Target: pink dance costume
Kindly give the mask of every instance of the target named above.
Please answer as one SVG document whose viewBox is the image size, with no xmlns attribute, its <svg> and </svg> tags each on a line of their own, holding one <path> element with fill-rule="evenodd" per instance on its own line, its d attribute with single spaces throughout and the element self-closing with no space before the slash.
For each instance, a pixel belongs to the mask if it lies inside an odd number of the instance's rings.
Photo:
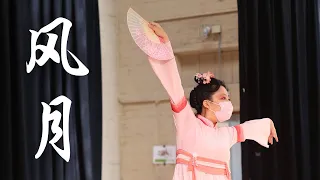
<svg viewBox="0 0 320 180">
<path fill-rule="evenodd" d="M 265 147 L 268 148 L 268 138 L 270 134 L 270 126 L 271 120 L 267 118 L 256 120 L 252 120 L 236 126 L 230 127 L 216 127 L 213 122 L 200 115 L 195 116 L 190 105 L 185 96 L 175 58 L 166 61 L 154 59 L 150 57 L 148 59 L 155 73 L 160 80 L 163 86 L 169 95 L 176 129 L 176 135 L 177 157 L 173 180 L 231 180 L 230 167 L 229 169 L 230 153 L 230 149 L 235 143 L 242 142 L 248 139 L 253 140 Z M 171 43 L 167 41 L 166 45 L 171 48 Z"/>
</svg>

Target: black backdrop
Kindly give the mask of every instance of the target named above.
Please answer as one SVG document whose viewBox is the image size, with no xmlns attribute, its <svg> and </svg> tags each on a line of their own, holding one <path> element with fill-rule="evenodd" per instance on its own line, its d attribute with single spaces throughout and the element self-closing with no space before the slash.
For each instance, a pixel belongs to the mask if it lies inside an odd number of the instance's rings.
<svg viewBox="0 0 320 180">
<path fill-rule="evenodd" d="M 277 128 L 280 142 L 268 149 L 261 147 L 253 142 L 246 142 L 242 146 L 243 180 L 311 180 L 320 179 L 320 85 L 320 76 L 319 11 L 317 0 L 272 0 L 264 1 L 238 0 L 239 28 L 241 107 L 241 121 L 257 118 L 268 117 L 273 119 Z"/>
<path fill-rule="evenodd" d="M 1 63 L 0 80 L 2 93 L 1 98 L 1 112 L 0 116 L 1 122 L 0 126 L 2 151 L 0 159 L 4 166 L 1 171 L 1 180 L 96 180 L 101 179 L 101 139 L 102 135 L 101 68 L 98 5 L 97 0 L 0 0 L 1 26 Z M 29 62 L 31 51 L 31 34 L 29 30 L 37 31 L 59 17 L 68 18 L 73 24 L 70 31 L 67 49 L 75 55 L 91 72 L 86 76 L 73 76 L 66 72 L 61 63 L 56 63 L 50 60 L 43 66 L 36 65 L 30 74 L 26 73 L 26 62 Z M 71 154 L 70 161 L 66 162 L 62 159 L 49 143 L 40 158 L 36 160 L 35 155 L 40 145 L 42 126 L 42 107 L 41 102 L 49 103 L 61 94 L 72 100 L 70 115 L 69 130 Z M 62 25 L 60 25 L 50 33 L 55 33 L 59 36 L 56 45 L 56 50 L 60 52 Z M 37 44 L 46 44 L 48 39 L 47 35 L 41 34 Z M 69 54 L 67 59 L 73 68 L 78 66 Z M 53 138 L 53 134 L 49 128 L 49 133 L 48 142 Z M 63 141 L 59 140 L 58 146 L 63 149 Z M 60 106 L 56 109 L 62 111 L 62 107 Z M 62 120 L 59 127 L 62 127 Z"/>
</svg>

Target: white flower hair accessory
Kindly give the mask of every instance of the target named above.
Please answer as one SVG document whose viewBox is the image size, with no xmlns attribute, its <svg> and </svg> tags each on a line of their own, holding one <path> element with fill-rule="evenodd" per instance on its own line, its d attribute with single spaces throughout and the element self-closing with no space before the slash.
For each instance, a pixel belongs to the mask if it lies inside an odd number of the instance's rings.
<svg viewBox="0 0 320 180">
<path fill-rule="evenodd" d="M 211 80 L 211 78 L 214 78 L 215 77 L 213 73 L 208 71 L 207 73 L 202 73 L 204 74 L 198 73 L 196 73 L 195 77 L 195 81 L 199 84 L 209 84 Z"/>
</svg>

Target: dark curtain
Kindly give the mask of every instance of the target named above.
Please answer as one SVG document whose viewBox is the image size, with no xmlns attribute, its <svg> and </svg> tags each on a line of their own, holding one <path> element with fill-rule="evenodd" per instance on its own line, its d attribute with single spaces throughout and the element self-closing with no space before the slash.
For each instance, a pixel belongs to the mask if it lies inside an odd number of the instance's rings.
<svg viewBox="0 0 320 180">
<path fill-rule="evenodd" d="M 317 0 L 269 0 L 265 1 L 249 0 L 238 0 L 239 28 L 239 36 L 241 108 L 241 122 L 257 118 L 270 117 L 276 125 L 280 142 L 267 149 L 252 141 L 242 144 L 243 180 L 320 180 L 320 174 L 320 60 L 319 27 L 318 4 Z"/>
<path fill-rule="evenodd" d="M 1 122 L 0 128 L 1 134 L 1 162 L 5 166 L 1 169 L 0 180 L 96 180 L 101 179 L 102 120 L 101 69 L 98 4 L 97 0 L 0 0 L 1 24 L 1 69 L 0 74 L 1 92 L 1 112 L 0 116 Z M 68 39 L 67 49 L 77 57 L 90 71 L 87 76 L 77 76 L 71 75 L 62 67 L 62 62 L 56 63 L 50 59 L 42 66 L 36 65 L 30 73 L 26 73 L 26 63 L 29 63 L 31 54 L 31 30 L 38 31 L 59 17 L 63 17 L 71 21 L 72 25 Z M 42 118 L 43 108 L 41 101 L 48 104 L 62 94 L 72 101 L 69 118 L 70 161 L 66 162 L 54 149 L 48 142 L 44 151 L 39 159 L 34 159 L 39 147 L 42 134 Z M 55 33 L 58 37 L 55 48 L 60 55 L 62 28 L 62 24 L 49 33 Z M 48 36 L 44 33 L 39 36 L 37 44 L 47 45 Z M 77 68 L 77 63 L 68 52 L 68 61 L 71 67 Z M 51 131 L 53 120 L 49 124 L 49 141 L 56 135 Z M 51 105 L 51 111 L 58 110 L 63 116 L 62 105 L 56 107 Z M 59 148 L 64 149 L 63 136 L 56 144 Z M 65 133 L 67 126 L 63 126 L 64 116 L 59 124 Z M 37 58 L 47 54 L 37 50 Z"/>
</svg>

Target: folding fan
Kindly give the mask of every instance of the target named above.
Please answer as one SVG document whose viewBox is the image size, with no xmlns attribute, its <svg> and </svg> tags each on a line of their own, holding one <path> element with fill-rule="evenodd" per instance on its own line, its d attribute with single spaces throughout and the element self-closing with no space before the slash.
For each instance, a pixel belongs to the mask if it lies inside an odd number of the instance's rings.
<svg viewBox="0 0 320 180">
<path fill-rule="evenodd" d="M 127 22 L 130 33 L 134 41 L 143 52 L 149 56 L 155 59 L 160 60 L 169 60 L 174 58 L 174 54 L 173 54 L 171 45 L 168 43 L 164 43 L 160 40 L 162 39 L 156 35 L 152 29 L 148 26 L 149 22 L 144 19 L 137 13 L 131 8 L 130 7 L 127 13 Z"/>
</svg>

